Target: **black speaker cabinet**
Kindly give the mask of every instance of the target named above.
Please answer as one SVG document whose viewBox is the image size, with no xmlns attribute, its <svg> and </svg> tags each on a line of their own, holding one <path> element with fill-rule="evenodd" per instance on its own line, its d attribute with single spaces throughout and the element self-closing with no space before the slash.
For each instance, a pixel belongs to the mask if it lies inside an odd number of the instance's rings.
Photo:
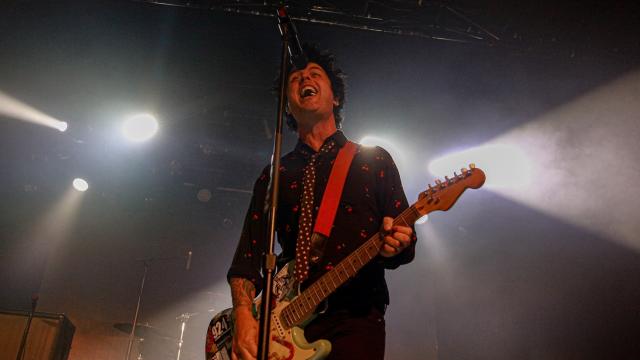
<svg viewBox="0 0 640 360">
<path fill-rule="evenodd" d="M 36 312 L 32 320 L 26 344 L 24 356 L 24 360 L 66 360 L 68 357 L 75 328 L 65 315 L 61 314 L 53 314 Z M 0 360 L 15 360 L 18 353 L 24 330 L 27 324 L 29 313 L 22 311 L 6 311 L 0 311 Z"/>
</svg>

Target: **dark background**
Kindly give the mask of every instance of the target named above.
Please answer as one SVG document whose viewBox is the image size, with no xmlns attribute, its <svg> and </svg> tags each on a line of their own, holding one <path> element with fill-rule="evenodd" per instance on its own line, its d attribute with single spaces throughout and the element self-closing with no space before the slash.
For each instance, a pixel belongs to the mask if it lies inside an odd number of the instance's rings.
<svg viewBox="0 0 640 360">
<path fill-rule="evenodd" d="M 197 313 L 187 325 L 184 359 L 201 359 L 206 327 L 213 312 L 231 305 L 225 275 L 239 234 L 254 179 L 270 157 L 275 101 L 270 91 L 279 63 L 279 36 L 273 18 L 136 2 L 101 1 L 4 1 L 0 7 L 0 91 L 70 124 L 66 133 L 0 116 L 0 237 L 0 308 L 29 309 L 31 293 L 40 293 L 39 311 L 67 313 L 77 328 L 70 359 L 118 359 L 126 352 L 127 336 L 112 325 L 132 320 L 144 258 L 153 258 L 145 287 L 141 318 L 169 336 L 178 336 L 180 313 Z M 468 193 L 450 213 L 436 215 L 418 229 L 420 241 L 415 262 L 388 274 L 393 299 L 387 315 L 387 359 L 637 359 L 640 355 L 637 337 L 640 332 L 640 247 L 625 246 L 597 233 L 485 189 Z M 453 150 L 474 146 L 529 123 L 639 68 L 637 28 L 638 6 L 628 3 L 523 3 L 518 5 L 489 1 L 456 3 L 484 20 L 486 27 L 511 36 L 511 41 L 462 43 L 380 33 L 304 22 L 298 24 L 302 39 L 330 47 L 349 77 L 344 132 L 356 141 L 369 134 L 400 139 L 406 156 L 401 171 L 410 202 L 434 178 L 427 170 L 428 161 Z M 160 133 L 148 143 L 132 145 L 121 140 L 116 127 L 127 115 L 150 111 L 160 120 Z M 58 207 L 76 175 L 88 179 L 91 188 L 75 200 L 75 209 L 63 213 Z M 161 359 L 174 357 L 175 342 L 163 341 Z M 638 188 L 631 179 L 627 191 L 632 202 L 637 203 Z M 201 203 L 196 196 L 200 189 L 210 189 L 211 201 Z M 193 251 L 192 269 L 185 271 L 185 253 Z M 291 149 L 296 137 L 288 132 L 283 149 Z M 615 213 L 616 207 L 603 206 L 602 212 Z M 605 133 L 602 142 L 616 142 Z"/>
</svg>

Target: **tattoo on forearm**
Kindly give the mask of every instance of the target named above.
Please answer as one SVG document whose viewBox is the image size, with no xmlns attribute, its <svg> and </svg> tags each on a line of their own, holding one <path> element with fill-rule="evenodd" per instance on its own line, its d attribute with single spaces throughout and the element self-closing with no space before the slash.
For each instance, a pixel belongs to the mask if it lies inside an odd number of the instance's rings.
<svg viewBox="0 0 640 360">
<path fill-rule="evenodd" d="M 246 279 L 240 278 L 232 278 L 230 282 L 231 291 L 232 295 L 232 299 L 233 307 L 236 308 L 240 306 L 251 306 L 255 295 L 255 288 L 252 282 Z"/>
</svg>

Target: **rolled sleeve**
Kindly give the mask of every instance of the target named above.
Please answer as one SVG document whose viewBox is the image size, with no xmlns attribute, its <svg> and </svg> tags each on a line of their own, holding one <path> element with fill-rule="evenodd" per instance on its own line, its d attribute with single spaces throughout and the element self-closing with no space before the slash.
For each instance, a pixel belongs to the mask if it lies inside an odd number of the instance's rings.
<svg viewBox="0 0 640 360">
<path fill-rule="evenodd" d="M 269 179 L 269 167 L 267 166 L 256 181 L 254 185 L 252 198 L 246 214 L 242 231 L 232 262 L 227 274 L 228 282 L 232 278 L 243 278 L 252 281 L 256 289 L 256 295 L 262 288 L 263 277 L 261 272 L 262 268 L 262 263 L 265 251 L 265 242 L 267 226 L 267 214 L 265 212 L 265 200 Z"/>
</svg>

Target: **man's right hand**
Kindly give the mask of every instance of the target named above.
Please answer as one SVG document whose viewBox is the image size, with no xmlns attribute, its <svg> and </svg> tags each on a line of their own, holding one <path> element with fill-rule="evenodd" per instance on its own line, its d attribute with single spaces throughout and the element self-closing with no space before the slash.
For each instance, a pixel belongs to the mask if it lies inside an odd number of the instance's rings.
<svg viewBox="0 0 640 360">
<path fill-rule="evenodd" d="M 235 334 L 233 338 L 232 351 L 232 360 L 255 360 L 257 356 L 258 323 L 249 309 L 242 307 L 234 309 L 235 315 Z"/>
<path fill-rule="evenodd" d="M 252 313 L 253 301 L 255 297 L 255 285 L 250 281 L 243 278 L 231 278 L 230 283 L 233 305 L 233 312 L 235 324 L 235 332 L 232 345 L 232 360 L 255 360 L 257 356 L 258 324 Z"/>
</svg>

